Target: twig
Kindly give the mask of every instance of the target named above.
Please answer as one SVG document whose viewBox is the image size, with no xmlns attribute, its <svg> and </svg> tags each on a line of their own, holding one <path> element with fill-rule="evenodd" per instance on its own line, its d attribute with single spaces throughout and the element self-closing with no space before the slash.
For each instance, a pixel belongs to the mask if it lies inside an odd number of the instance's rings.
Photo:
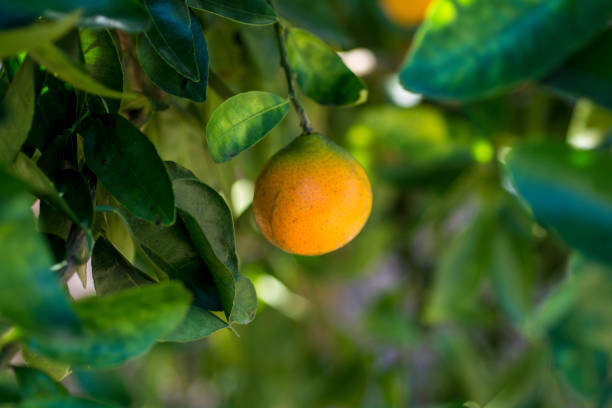
<svg viewBox="0 0 612 408">
<path fill-rule="evenodd" d="M 300 119 L 300 124 L 304 134 L 312 133 L 312 126 L 303 106 L 299 100 L 295 88 L 295 83 L 293 74 L 288 61 L 286 46 L 285 41 L 284 29 L 278 21 L 275 26 L 281 61 L 281 65 L 285 73 L 287 81 L 289 97 L 294 107 L 294 108 Z"/>
<path fill-rule="evenodd" d="M 224 99 L 228 99 L 235 95 L 236 93 L 230 89 L 227 85 L 214 71 L 210 70 L 209 73 L 208 84 L 220 97 Z"/>
<path fill-rule="evenodd" d="M 20 348 L 17 343 L 10 343 L 4 348 L 0 352 L 0 371 L 4 370 L 5 368 L 9 366 L 11 361 L 15 355 L 19 352 Z"/>
</svg>

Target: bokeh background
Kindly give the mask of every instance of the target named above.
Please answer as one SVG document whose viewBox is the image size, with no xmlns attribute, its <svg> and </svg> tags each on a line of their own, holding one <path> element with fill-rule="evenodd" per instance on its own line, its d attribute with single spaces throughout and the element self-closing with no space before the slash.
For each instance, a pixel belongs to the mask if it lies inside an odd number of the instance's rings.
<svg viewBox="0 0 612 408">
<path fill-rule="evenodd" d="M 64 381 L 70 390 L 129 407 L 278 408 L 308 407 L 423 408 L 478 406 L 497 398 L 498 403 L 486 407 L 605 407 L 609 397 L 608 355 L 574 346 L 565 336 L 540 336 L 538 326 L 557 309 L 542 300 L 560 287 L 572 290 L 565 282 L 568 271 L 580 263 L 558 238 L 533 221 L 528 209 L 518 199 L 503 167 L 504 155 L 519 140 L 542 138 L 564 140 L 578 147 L 589 147 L 602 141 L 612 126 L 612 114 L 587 101 L 562 98 L 541 84 L 530 83 L 509 94 L 477 103 L 459 104 L 431 102 L 400 88 L 396 74 L 410 47 L 417 25 L 396 20 L 376 0 L 276 0 L 280 14 L 293 24 L 308 29 L 340 51 L 345 63 L 367 83 L 370 93 L 366 104 L 348 108 L 325 108 L 301 96 L 315 128 L 349 150 L 368 171 L 374 190 L 374 211 L 362 233 L 345 248 L 325 256 L 309 258 L 286 254 L 269 244 L 256 229 L 250 208 L 255 178 L 267 159 L 301 132 L 294 111 L 259 144 L 224 165 L 215 164 L 205 146 L 204 124 L 222 100 L 211 88 L 207 102 L 199 105 L 155 94 L 158 111 L 146 112 L 145 133 L 152 139 L 163 159 L 180 163 L 223 194 L 233 209 L 242 272 L 254 281 L 260 302 L 257 317 L 252 324 L 222 331 L 190 345 L 160 343 L 149 354 L 107 372 L 79 371 Z M 208 42 L 211 68 L 232 91 L 264 90 L 285 95 L 286 87 L 272 27 L 251 27 L 199 12 Z M 124 112 L 137 111 L 141 106 L 124 106 Z M 146 78 L 133 85 L 147 87 Z"/>
</svg>

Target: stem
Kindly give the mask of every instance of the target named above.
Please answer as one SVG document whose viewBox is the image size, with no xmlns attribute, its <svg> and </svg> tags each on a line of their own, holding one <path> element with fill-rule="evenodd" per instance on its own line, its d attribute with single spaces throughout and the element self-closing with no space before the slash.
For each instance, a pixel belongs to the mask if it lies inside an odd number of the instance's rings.
<svg viewBox="0 0 612 408">
<path fill-rule="evenodd" d="M 278 43 L 281 61 L 281 65 L 284 71 L 287 80 L 289 97 L 297 114 L 300 119 L 300 125 L 303 131 L 303 134 L 307 134 L 312 133 L 312 126 L 303 106 L 299 100 L 296 94 L 294 77 L 288 61 L 285 36 L 283 31 L 284 29 L 278 21 L 275 25 L 276 34 Z"/>
<path fill-rule="evenodd" d="M 10 343 L 4 348 L 0 351 L 0 371 L 1 371 L 8 367 L 11 361 L 15 355 L 19 352 L 20 348 L 17 343 Z"/>
<path fill-rule="evenodd" d="M 224 81 L 213 71 L 209 70 L 208 84 L 220 97 L 224 99 L 228 99 L 235 95 L 236 93 L 230 89 Z"/>
</svg>

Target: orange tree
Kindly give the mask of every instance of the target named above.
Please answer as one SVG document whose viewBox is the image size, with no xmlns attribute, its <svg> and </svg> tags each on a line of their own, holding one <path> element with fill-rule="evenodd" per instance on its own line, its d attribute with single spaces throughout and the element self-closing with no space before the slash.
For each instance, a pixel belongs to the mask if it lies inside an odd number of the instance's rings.
<svg viewBox="0 0 612 408">
<path fill-rule="evenodd" d="M 610 139 L 612 80 L 609 48 L 612 6 L 608 0 L 436 0 L 430 5 L 421 1 L 107 0 L 84 2 L 73 0 L 0 1 L 0 369 L 11 367 L 20 392 L 0 392 L 0 402 L 29 407 L 108 406 L 92 399 L 69 395 L 59 382 L 72 372 L 113 367 L 146 353 L 155 343 L 187 343 L 252 322 L 258 306 L 254 284 L 271 276 L 240 264 L 239 255 L 266 266 L 293 265 L 262 238 L 293 254 L 318 255 L 340 248 L 359 233 L 373 208 L 372 227 L 356 245 L 336 257 L 296 258 L 301 270 L 316 272 L 355 267 L 383 254 L 401 259 L 402 275 L 373 302 L 363 319 L 377 346 L 403 356 L 361 375 L 370 361 L 357 351 L 369 347 L 341 339 L 338 355 L 348 348 L 359 357 L 325 377 L 323 390 L 299 400 L 285 385 L 288 377 L 264 371 L 278 350 L 266 331 L 246 359 L 256 387 L 294 398 L 295 406 L 426 406 L 511 407 L 606 406 L 610 405 L 612 210 Z M 353 73 L 331 46 L 364 46 L 376 51 L 383 74 L 397 73 L 402 86 L 427 101 L 407 110 L 391 106 L 375 73 L 365 81 Z M 271 406 L 287 400 L 253 401 L 250 394 L 237 393 L 220 406 Z M 96 295 L 84 298 L 66 292 L 67 281 L 86 283 L 91 278 Z M 322 370 L 308 353 L 294 353 L 303 362 L 294 373 Z M 330 334 L 339 327 L 330 306 L 330 321 L 318 320 L 314 326 Z M 319 132 L 338 137 L 361 162 Z M 254 196 L 252 216 L 238 203 Z M 419 352 L 430 361 L 431 368 L 422 371 Z M 363 168 L 375 175 L 373 205 L 371 184 Z M 260 229 L 254 245 L 251 218 Z M 286 296 L 295 309 L 303 298 Z M 264 331 L 278 327 L 264 319 Z M 256 184 L 241 183 L 260 174 Z M 92 386 L 90 396 L 101 396 Z"/>
</svg>

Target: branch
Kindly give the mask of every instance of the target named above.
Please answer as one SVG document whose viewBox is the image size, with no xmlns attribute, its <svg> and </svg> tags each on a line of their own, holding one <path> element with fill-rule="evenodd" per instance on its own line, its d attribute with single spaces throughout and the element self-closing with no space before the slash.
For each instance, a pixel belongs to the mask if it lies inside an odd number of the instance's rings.
<svg viewBox="0 0 612 408">
<path fill-rule="evenodd" d="M 289 97 L 297 114 L 300 119 L 300 124 L 304 134 L 312 133 L 312 125 L 307 115 L 303 106 L 299 100 L 296 92 L 293 74 L 288 61 L 285 38 L 283 30 L 284 29 L 278 21 L 275 25 L 276 34 L 278 43 L 281 61 L 281 65 L 284 71 L 287 80 Z"/>
<path fill-rule="evenodd" d="M 213 71 L 209 70 L 208 84 L 215 92 L 218 95 L 223 99 L 228 99 L 235 95 L 236 93 L 230 89 L 224 81 Z"/>
</svg>

